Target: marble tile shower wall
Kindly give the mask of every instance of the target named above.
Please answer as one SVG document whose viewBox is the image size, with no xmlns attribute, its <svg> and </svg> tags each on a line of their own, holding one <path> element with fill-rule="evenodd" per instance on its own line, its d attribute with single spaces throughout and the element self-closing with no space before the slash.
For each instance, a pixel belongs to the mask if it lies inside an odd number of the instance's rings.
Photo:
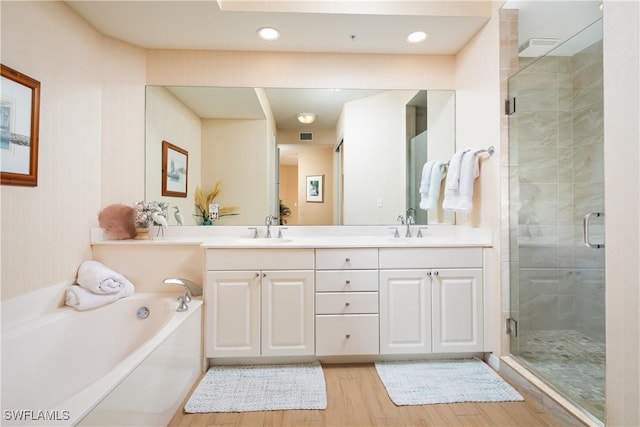
<svg viewBox="0 0 640 427">
<path fill-rule="evenodd" d="M 575 329 L 599 341 L 604 341 L 604 251 L 586 248 L 582 242 L 582 217 L 589 212 L 604 212 L 602 41 L 570 57 L 548 56 L 534 62 L 509 81 L 510 96 L 516 96 L 517 114 L 509 121 L 510 143 L 511 228 L 518 233 L 511 233 L 511 257 L 518 262 L 511 271 L 511 279 L 519 282 L 519 295 L 511 296 L 518 299 L 520 325 L 528 330 Z M 603 240 L 603 228 L 595 222 L 591 241 Z"/>
</svg>

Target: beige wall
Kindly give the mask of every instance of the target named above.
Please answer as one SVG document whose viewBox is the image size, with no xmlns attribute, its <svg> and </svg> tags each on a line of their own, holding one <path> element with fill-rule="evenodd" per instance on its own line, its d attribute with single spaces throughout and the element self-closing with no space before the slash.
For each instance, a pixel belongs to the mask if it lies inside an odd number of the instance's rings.
<svg viewBox="0 0 640 427">
<path fill-rule="evenodd" d="M 267 177 L 267 163 L 268 149 L 266 137 L 266 120 L 214 119 L 202 120 L 202 186 L 206 193 L 211 192 L 218 180 L 222 180 L 222 189 L 215 201 L 222 206 L 235 206 L 239 208 L 237 216 L 221 217 L 216 224 L 262 224 L 269 213 L 269 201 L 265 188 L 265 177 Z"/>
<path fill-rule="evenodd" d="M 640 426 L 640 320 L 639 310 L 640 304 L 640 169 L 640 129 L 638 119 L 640 115 L 640 3 L 633 1 L 605 1 L 603 14 L 604 36 L 604 129 L 605 181 L 606 269 L 606 424 L 610 426 Z"/>
<path fill-rule="evenodd" d="M 264 52 L 169 50 L 147 50 L 147 84 L 160 85 L 200 85 L 242 87 L 271 87 L 294 88 L 304 87 L 321 88 L 406 89 L 454 89 L 453 72 L 455 68 L 455 57 L 451 55 L 404 55 Z"/>
<path fill-rule="evenodd" d="M 282 201 L 291 211 L 291 215 L 286 219 L 287 224 L 294 225 L 298 224 L 298 208 L 299 204 L 298 197 L 298 165 L 281 165 L 279 171 L 280 180 L 279 189 L 279 196 Z"/>
<path fill-rule="evenodd" d="M 298 162 L 298 224 L 330 225 L 333 224 L 333 174 L 331 173 L 333 165 L 333 149 L 329 146 L 306 150 L 299 155 Z M 324 199 L 322 203 L 306 201 L 306 191 L 307 187 L 306 176 L 323 175 L 324 179 L 323 189 Z"/>
<path fill-rule="evenodd" d="M 39 81 L 41 86 L 38 187 L 1 186 L 2 296 L 4 300 L 32 291 L 73 280 L 79 263 L 91 257 L 89 228 L 97 225 L 97 214 L 103 206 L 116 202 L 132 203 L 144 197 L 144 96 L 145 62 L 144 51 L 102 36 L 61 2 L 2 2 L 2 37 L 1 62 Z"/>
<path fill-rule="evenodd" d="M 345 103 L 341 117 L 341 132 L 344 138 L 343 148 L 344 170 L 344 203 L 343 212 L 345 224 L 393 224 L 399 214 L 404 214 L 406 207 L 406 126 L 406 105 L 416 94 L 415 90 L 385 92 L 355 101 Z"/>
<path fill-rule="evenodd" d="M 189 109 L 165 88 L 158 86 L 148 86 L 146 93 L 147 99 L 145 145 L 146 156 L 145 163 L 146 200 L 163 201 L 169 203 L 168 216 L 167 220 L 170 225 L 176 225 L 173 206 L 178 206 L 183 216 L 185 225 L 196 225 L 196 218 L 192 215 L 194 211 L 194 198 L 195 188 L 201 181 L 201 123 L 201 118 Z M 162 197 L 162 147 L 163 139 L 187 151 L 188 157 L 187 197 Z"/>
<path fill-rule="evenodd" d="M 497 3 L 491 19 L 457 56 L 456 61 L 456 148 L 487 149 L 491 144 L 497 149 L 494 156 L 480 161 L 480 175 L 474 185 L 473 209 L 468 219 L 457 215 L 457 223 L 486 228 L 494 230 L 493 245 L 490 251 L 491 256 L 487 260 L 488 267 L 485 276 L 489 299 L 484 302 L 491 315 L 489 325 L 484 325 L 487 332 L 485 339 L 495 355 L 500 354 L 500 335 L 502 323 L 500 321 L 500 255 L 501 243 L 499 238 L 500 218 L 500 121 L 501 108 L 499 70 L 500 66 L 499 51 L 499 9 Z"/>
</svg>

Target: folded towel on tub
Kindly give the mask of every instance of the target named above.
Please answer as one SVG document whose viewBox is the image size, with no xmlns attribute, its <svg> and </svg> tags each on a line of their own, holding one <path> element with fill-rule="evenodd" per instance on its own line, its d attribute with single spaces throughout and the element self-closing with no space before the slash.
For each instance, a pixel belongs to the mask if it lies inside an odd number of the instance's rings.
<svg viewBox="0 0 640 427">
<path fill-rule="evenodd" d="M 131 295 L 135 292 L 135 287 L 130 283 L 126 283 L 119 292 L 108 294 L 96 294 L 78 285 L 73 285 L 66 290 L 65 304 L 81 311 L 100 307 Z"/>
<path fill-rule="evenodd" d="M 118 293 L 132 283 L 122 275 L 108 268 L 102 264 L 96 261 L 84 261 L 80 266 L 78 270 L 77 284 L 90 291 L 97 294 L 109 294 Z"/>
</svg>

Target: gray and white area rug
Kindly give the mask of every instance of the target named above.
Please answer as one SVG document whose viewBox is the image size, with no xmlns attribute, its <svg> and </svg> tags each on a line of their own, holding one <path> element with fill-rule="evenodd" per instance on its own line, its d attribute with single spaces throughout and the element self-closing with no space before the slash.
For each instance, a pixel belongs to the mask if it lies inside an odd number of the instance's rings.
<svg viewBox="0 0 640 427">
<path fill-rule="evenodd" d="M 464 359 L 462 360 L 431 360 L 409 361 L 384 361 L 375 363 L 376 370 L 391 400 L 398 406 L 468 402 L 484 402 L 523 401 L 522 396 L 490 367 L 482 361 L 477 359 Z"/>
<path fill-rule="evenodd" d="M 324 375 L 320 362 L 300 364 L 274 365 L 225 366 L 212 366 L 202 379 L 185 406 L 185 412 L 190 413 L 225 412 L 239 412 L 277 410 L 313 409 L 321 410 L 327 408 L 326 387 Z"/>
</svg>

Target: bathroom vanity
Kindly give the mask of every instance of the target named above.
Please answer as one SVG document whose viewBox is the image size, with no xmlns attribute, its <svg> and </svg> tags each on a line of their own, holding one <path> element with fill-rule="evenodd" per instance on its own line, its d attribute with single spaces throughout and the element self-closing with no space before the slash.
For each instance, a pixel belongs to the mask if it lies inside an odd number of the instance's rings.
<svg viewBox="0 0 640 427">
<path fill-rule="evenodd" d="M 282 238 L 265 238 L 261 229 L 257 238 L 245 227 L 172 227 L 172 234 L 149 242 L 93 240 L 94 257 L 108 265 L 128 259 L 140 251 L 155 254 L 154 275 L 179 276 L 181 267 L 162 257 L 165 252 L 178 259 L 176 251 L 200 252 L 205 313 L 204 326 L 205 357 L 214 360 L 276 360 L 283 357 L 359 360 L 480 353 L 491 350 L 486 338 L 490 298 L 488 253 L 491 249 L 492 236 L 489 230 L 445 225 L 428 227 L 423 237 L 397 238 L 385 227 L 289 227 Z M 190 233 L 207 232 L 202 237 Z M 273 235 L 278 236 L 278 228 L 274 226 Z"/>
</svg>

